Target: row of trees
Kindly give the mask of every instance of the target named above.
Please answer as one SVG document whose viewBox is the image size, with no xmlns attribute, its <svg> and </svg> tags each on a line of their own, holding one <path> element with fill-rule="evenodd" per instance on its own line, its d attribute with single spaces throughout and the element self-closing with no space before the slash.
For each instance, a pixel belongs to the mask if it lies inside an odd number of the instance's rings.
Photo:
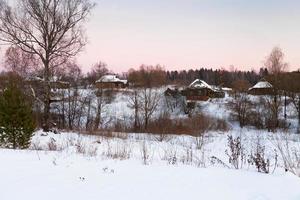
<svg viewBox="0 0 300 200">
<path fill-rule="evenodd" d="M 232 65 L 228 70 L 224 69 L 216 69 L 216 70 L 204 68 L 193 70 L 192 69 L 187 71 L 186 70 L 178 71 L 166 71 L 167 77 L 167 82 L 170 83 L 182 84 L 185 85 L 190 83 L 197 78 L 203 80 L 212 85 L 228 87 L 233 87 L 234 82 L 239 80 L 243 80 L 247 81 L 250 85 L 254 84 L 262 78 L 268 75 L 269 73 L 267 68 L 260 68 L 259 72 L 253 71 L 255 70 L 249 71 L 242 71 L 237 69 Z"/>
</svg>

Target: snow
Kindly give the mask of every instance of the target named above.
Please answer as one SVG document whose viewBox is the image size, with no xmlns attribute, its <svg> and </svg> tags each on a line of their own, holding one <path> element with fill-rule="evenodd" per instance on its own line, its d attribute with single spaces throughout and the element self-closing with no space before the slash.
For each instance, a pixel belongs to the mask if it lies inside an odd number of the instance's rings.
<svg viewBox="0 0 300 200">
<path fill-rule="evenodd" d="M 249 88 L 249 90 L 257 88 L 273 88 L 273 87 L 269 82 L 265 81 L 261 81 L 259 82 L 253 86 L 254 87 Z"/>
<path fill-rule="evenodd" d="M 257 130 L 252 127 L 240 128 L 230 120 L 230 110 L 227 103 L 233 100 L 227 93 L 225 98 L 217 99 L 211 99 L 206 102 L 200 102 L 197 109 L 212 117 L 226 120 L 230 125 L 231 130 L 224 132 L 209 132 L 204 136 L 205 144 L 203 149 L 197 149 L 194 137 L 184 135 L 180 136 L 170 135 L 161 143 L 158 136 L 146 134 L 108 133 L 112 135 L 85 135 L 77 133 L 63 132 L 61 134 L 45 133 L 41 131 L 37 131 L 32 139 L 30 150 L 14 150 L 0 149 L 1 168 L 0 173 L 0 200 L 17 199 L 43 200 L 62 199 L 86 199 L 90 200 L 99 199 L 117 200 L 122 199 L 140 200 L 167 199 L 175 200 L 179 199 L 240 200 L 300 200 L 300 178 L 284 170 L 284 164 L 282 158 L 278 157 L 277 168 L 274 162 L 277 138 L 287 138 L 292 149 L 300 153 L 300 135 L 292 134 L 293 130 L 275 133 L 270 133 L 264 130 Z M 252 152 L 258 140 L 265 146 L 265 155 L 271 162 L 269 174 L 258 173 L 255 167 L 248 164 L 237 170 L 211 163 L 211 157 L 215 156 L 230 167 L 228 157 L 225 152 L 228 148 L 226 139 L 229 135 L 241 137 L 247 155 Z M 133 109 L 128 107 L 128 91 L 117 94 L 112 102 L 103 107 L 103 123 L 108 126 L 116 120 L 121 120 L 124 124 L 132 123 Z M 294 111 L 293 104 L 287 106 L 288 121 L 297 124 Z M 158 109 L 154 114 L 155 118 L 165 109 L 164 98 L 161 97 Z M 143 163 L 142 154 L 143 146 L 148 150 L 147 166 Z M 178 109 L 171 113 L 172 118 L 187 117 Z M 80 96 L 93 95 L 93 90 L 79 90 Z M 260 97 L 249 96 L 254 103 L 259 101 Z M 158 92 L 162 95 L 165 88 L 161 88 Z M 188 159 L 190 151 L 194 157 Z M 176 156 L 176 161 L 172 160 Z"/>
<path fill-rule="evenodd" d="M 300 178 L 283 170 L 281 160 L 278 161 L 278 167 L 274 173 L 267 174 L 259 173 L 253 168 L 247 166 L 238 170 L 225 168 L 208 162 L 209 157 L 216 156 L 228 164 L 225 152 L 227 140 L 227 134 L 210 132 L 207 136 L 207 143 L 203 151 L 196 151 L 194 144 L 194 138 L 190 136 L 173 136 L 162 142 L 157 141 L 156 136 L 143 134 L 128 134 L 116 133 L 113 138 L 93 135 L 91 136 L 65 132 L 60 134 L 46 133 L 38 130 L 33 138 L 31 150 L 14 150 L 0 149 L 1 170 L 0 175 L 1 200 L 20 199 L 40 200 L 67 199 L 77 200 L 82 199 L 107 199 L 111 200 L 128 199 L 137 200 L 170 199 L 175 200 L 179 199 L 242 200 L 300 200 Z M 271 156 L 274 147 L 272 143 L 272 134 L 262 131 L 258 132 L 248 129 L 230 130 L 228 134 L 242 136 L 246 150 L 250 151 L 253 144 L 258 136 L 262 139 L 267 149 L 266 155 Z M 141 146 L 146 143 L 149 153 L 149 161 L 147 165 L 142 164 Z M 187 149 L 193 149 L 194 158 L 193 163 L 181 163 L 181 159 L 187 153 Z M 109 150 L 111 154 L 126 151 L 131 155 L 127 158 L 117 158 L 109 157 Z M 50 140 L 58 146 L 57 151 L 47 151 Z M 176 164 L 170 163 L 168 156 L 177 155 L 179 159 Z M 299 135 L 292 135 L 291 140 L 299 144 L 300 140 Z M 197 162 L 203 156 L 206 164 L 201 167 Z M 87 148 L 85 152 L 78 152 L 78 145 Z"/>
<path fill-rule="evenodd" d="M 220 88 L 223 90 L 221 91 L 227 91 L 225 92 L 233 91 L 233 89 L 231 88 L 225 87 Z"/>
<path fill-rule="evenodd" d="M 254 172 L 231 170 L 219 168 L 198 168 L 186 166 L 144 165 L 132 160 L 123 161 L 103 160 L 87 158 L 76 155 L 61 154 L 54 152 L 40 152 L 39 158 L 36 152 L 4 150 L 0 150 L 1 167 L 0 176 L 1 200 L 22 199 L 38 200 L 69 199 L 75 200 L 84 199 L 94 200 L 99 199 L 107 199 L 111 200 L 128 199 L 137 200 L 170 199 L 175 200 L 183 199 L 238 200 L 300 200 L 300 179 L 288 173 L 269 176 L 271 175 L 259 174 Z"/>
<path fill-rule="evenodd" d="M 106 75 L 102 76 L 98 81 L 97 79 L 96 83 L 99 82 L 97 83 L 102 82 L 124 82 L 122 83 L 127 84 L 127 80 L 122 80 L 117 77 L 117 75 Z"/>
<path fill-rule="evenodd" d="M 212 86 L 211 86 L 204 81 L 199 79 L 196 79 L 196 80 L 192 82 L 189 86 L 189 87 L 194 88 L 208 88 L 213 90 Z"/>
</svg>

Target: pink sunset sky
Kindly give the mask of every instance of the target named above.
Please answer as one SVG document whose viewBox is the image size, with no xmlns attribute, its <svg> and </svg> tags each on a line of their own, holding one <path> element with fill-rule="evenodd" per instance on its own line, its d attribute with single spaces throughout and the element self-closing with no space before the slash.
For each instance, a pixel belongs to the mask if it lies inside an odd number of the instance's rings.
<svg viewBox="0 0 300 200">
<path fill-rule="evenodd" d="M 300 64 L 299 50 L 300 46 L 300 2 L 289 0 L 285 1 L 269 0 L 262 1 L 258 0 L 156 0 L 149 1 L 133 0 L 98 0 L 95 8 L 86 28 L 89 42 L 84 51 L 80 54 L 78 61 L 87 70 L 92 65 L 100 60 L 108 64 L 109 68 L 116 72 L 121 72 L 133 67 L 136 68 L 142 64 L 147 64 L 151 65 L 160 64 L 167 69 L 185 69 L 203 67 L 216 68 L 234 66 L 240 69 L 256 69 L 262 66 L 265 58 L 274 46 L 280 46 L 286 54 L 286 60 L 290 65 L 290 70 L 299 68 Z"/>
<path fill-rule="evenodd" d="M 132 0 L 99 0 L 86 27 L 89 42 L 84 51 L 79 55 L 78 61 L 87 70 L 95 63 L 101 60 L 106 63 L 110 69 L 116 72 L 126 71 L 130 68 L 136 68 L 142 64 L 154 65 L 159 64 L 168 69 L 184 69 L 204 67 L 213 68 L 228 68 L 231 64 L 240 69 L 257 69 L 262 66 L 265 58 L 274 46 L 280 46 L 286 55 L 286 60 L 290 65 L 290 70 L 300 68 L 300 58 L 299 54 L 300 46 L 300 2 L 289 0 L 285 1 L 269 0 L 262 1 L 258 0 L 156 0 L 149 1 Z"/>
<path fill-rule="evenodd" d="M 100 61 L 107 63 L 109 69 L 118 73 L 126 71 L 130 68 L 137 68 L 142 64 L 153 65 L 160 64 L 169 70 L 192 69 L 203 67 L 210 68 L 227 68 L 231 65 L 243 70 L 258 69 L 263 66 L 263 62 L 274 46 L 280 46 L 285 54 L 291 70 L 300 68 L 300 0 L 294 0 L 173 0 L 94 0 L 97 5 L 94 9 L 90 18 L 85 27 L 88 40 L 87 45 L 77 58 L 77 60 L 85 72 L 89 70 L 92 65 Z"/>
</svg>

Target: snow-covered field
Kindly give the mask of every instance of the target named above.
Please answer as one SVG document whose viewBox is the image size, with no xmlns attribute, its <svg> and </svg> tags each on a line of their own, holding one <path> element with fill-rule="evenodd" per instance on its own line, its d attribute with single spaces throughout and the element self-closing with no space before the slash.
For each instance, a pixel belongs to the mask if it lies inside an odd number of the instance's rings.
<svg viewBox="0 0 300 200">
<path fill-rule="evenodd" d="M 227 104 L 231 97 L 227 96 L 223 99 L 215 99 L 200 103 L 197 108 L 208 115 L 227 121 L 230 127 L 230 131 L 222 132 L 207 132 L 204 137 L 178 136 L 171 135 L 163 138 L 149 134 L 110 133 L 103 135 L 84 135 L 76 133 L 62 132 L 61 134 L 45 133 L 37 131 L 34 136 L 29 150 L 16 150 L 0 149 L 0 200 L 41 200 L 65 199 L 76 200 L 82 199 L 91 200 L 101 199 L 110 200 L 128 199 L 133 200 L 175 199 L 236 200 L 300 200 L 300 135 L 295 133 L 297 123 L 292 105 L 287 108 L 288 120 L 292 125 L 290 131 L 272 133 L 262 130 L 256 130 L 252 127 L 240 129 L 237 122 L 230 120 L 230 111 Z M 113 102 L 104 106 L 102 118 L 104 124 L 120 120 L 125 124 L 131 123 L 133 110 L 128 107 L 128 96 L 124 94 L 118 94 Z M 228 145 L 228 136 L 240 137 L 243 156 L 236 169 L 229 160 L 230 149 Z M 256 152 L 259 145 L 261 153 L 268 165 L 268 174 L 259 172 L 255 166 L 248 161 Z M 296 170 L 292 173 L 286 172 L 284 159 L 279 150 L 285 153 L 285 159 L 291 161 L 292 167 Z M 176 109 L 170 113 L 171 118 L 182 118 L 186 117 L 182 110 Z M 156 118 L 166 108 L 162 102 L 154 115 Z M 252 102 L 257 100 L 252 96 Z"/>
<path fill-rule="evenodd" d="M 35 152 L 22 151 L 0 150 L 1 167 L 0 176 L 1 200 L 20 200 L 18 199 L 39 200 L 67 199 L 78 200 L 84 199 L 91 200 L 103 199 L 110 200 L 129 199 L 134 200 L 173 199 L 171 200 L 188 199 L 203 199 L 218 200 L 222 199 L 235 200 L 300 200 L 300 182 L 299 178 L 287 173 L 272 175 L 259 174 L 254 172 L 233 170 L 218 168 L 197 168 L 189 166 L 170 166 L 158 164 L 144 166 L 139 162 L 132 160 L 123 161 L 105 160 L 94 158 L 87 158 L 77 155 L 66 155 L 55 153 L 40 153 L 40 160 Z"/>
<path fill-rule="evenodd" d="M 0 174 L 0 200 L 37 199 L 49 200 L 58 199 L 70 199 L 74 200 L 85 199 L 89 200 L 104 199 L 110 200 L 129 199 L 135 200 L 146 199 L 175 199 L 244 200 L 300 200 L 300 178 L 283 170 L 280 158 L 275 171 L 268 174 L 258 173 L 254 167 L 247 165 L 238 170 L 213 164 L 208 160 L 212 156 L 216 156 L 225 163 L 229 165 L 225 152 L 227 140 L 227 135 L 218 133 L 211 133 L 207 135 L 205 145 L 201 150 L 196 150 L 195 139 L 189 136 L 173 136 L 162 142 L 158 141 L 155 136 L 131 134 L 127 135 L 117 134 L 118 138 L 108 138 L 100 136 L 85 136 L 74 133 L 48 134 L 38 131 L 33 138 L 31 150 L 0 150 L 1 169 Z M 242 130 L 227 133 L 233 135 L 242 135 L 246 151 L 250 152 L 254 141 L 259 136 L 251 130 Z M 272 136 L 264 132 L 260 132 L 259 135 L 266 146 L 269 158 L 273 156 Z M 294 137 L 292 141 L 298 143 L 298 137 Z"/>
</svg>

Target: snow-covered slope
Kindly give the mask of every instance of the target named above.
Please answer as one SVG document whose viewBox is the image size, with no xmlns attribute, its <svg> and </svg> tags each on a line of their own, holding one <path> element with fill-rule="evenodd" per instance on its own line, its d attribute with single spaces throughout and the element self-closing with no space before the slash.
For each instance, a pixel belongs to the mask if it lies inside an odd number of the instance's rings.
<svg viewBox="0 0 300 200">
<path fill-rule="evenodd" d="M 141 200 L 165 199 L 178 200 L 184 199 L 195 200 L 203 199 L 216 200 L 300 200 L 300 179 L 288 173 L 284 173 L 273 175 L 268 175 L 245 171 L 241 171 L 218 168 L 198 168 L 187 166 L 170 166 L 158 164 L 148 165 L 143 165 L 139 162 L 132 160 L 123 161 L 103 160 L 96 158 L 86 158 L 79 155 L 69 155 L 52 152 L 40 152 L 37 156 L 37 152 L 1 150 L 0 155 L 1 165 L 0 176 L 1 200 L 17 200 L 21 199 L 28 200 L 51 200 L 55 199 L 60 200 L 66 199 L 79 200 L 83 199 L 92 200 L 104 199 L 109 200 L 118 200 L 122 199 Z"/>
<path fill-rule="evenodd" d="M 240 200 L 300 200 L 300 178 L 284 170 L 282 159 L 278 158 L 277 164 L 274 163 L 274 143 L 275 139 L 272 134 L 263 131 L 257 132 L 246 129 L 233 130 L 226 134 L 213 132 L 206 134 L 204 147 L 197 150 L 196 139 L 190 136 L 171 136 L 160 143 L 158 136 L 137 134 L 112 133 L 116 137 L 93 136 L 81 135 L 76 133 L 46 134 L 40 131 L 36 132 L 30 150 L 12 150 L 0 149 L 1 168 L 0 173 L 0 200 L 16 200 L 20 199 L 37 200 L 69 199 L 76 200 L 82 199 L 93 200 L 104 199 L 113 200 L 126 199 L 139 200 L 168 199 L 175 200 L 179 199 Z M 258 173 L 254 167 L 246 164 L 238 170 L 232 169 L 225 151 L 227 147 L 227 135 L 241 136 L 245 153 L 251 153 L 259 137 L 260 143 L 266 147 L 265 157 L 270 159 L 270 174 Z M 289 140 L 291 146 L 299 145 L 300 137 L 292 134 Z M 210 163 L 210 157 L 218 157 L 226 166 Z"/>
</svg>

